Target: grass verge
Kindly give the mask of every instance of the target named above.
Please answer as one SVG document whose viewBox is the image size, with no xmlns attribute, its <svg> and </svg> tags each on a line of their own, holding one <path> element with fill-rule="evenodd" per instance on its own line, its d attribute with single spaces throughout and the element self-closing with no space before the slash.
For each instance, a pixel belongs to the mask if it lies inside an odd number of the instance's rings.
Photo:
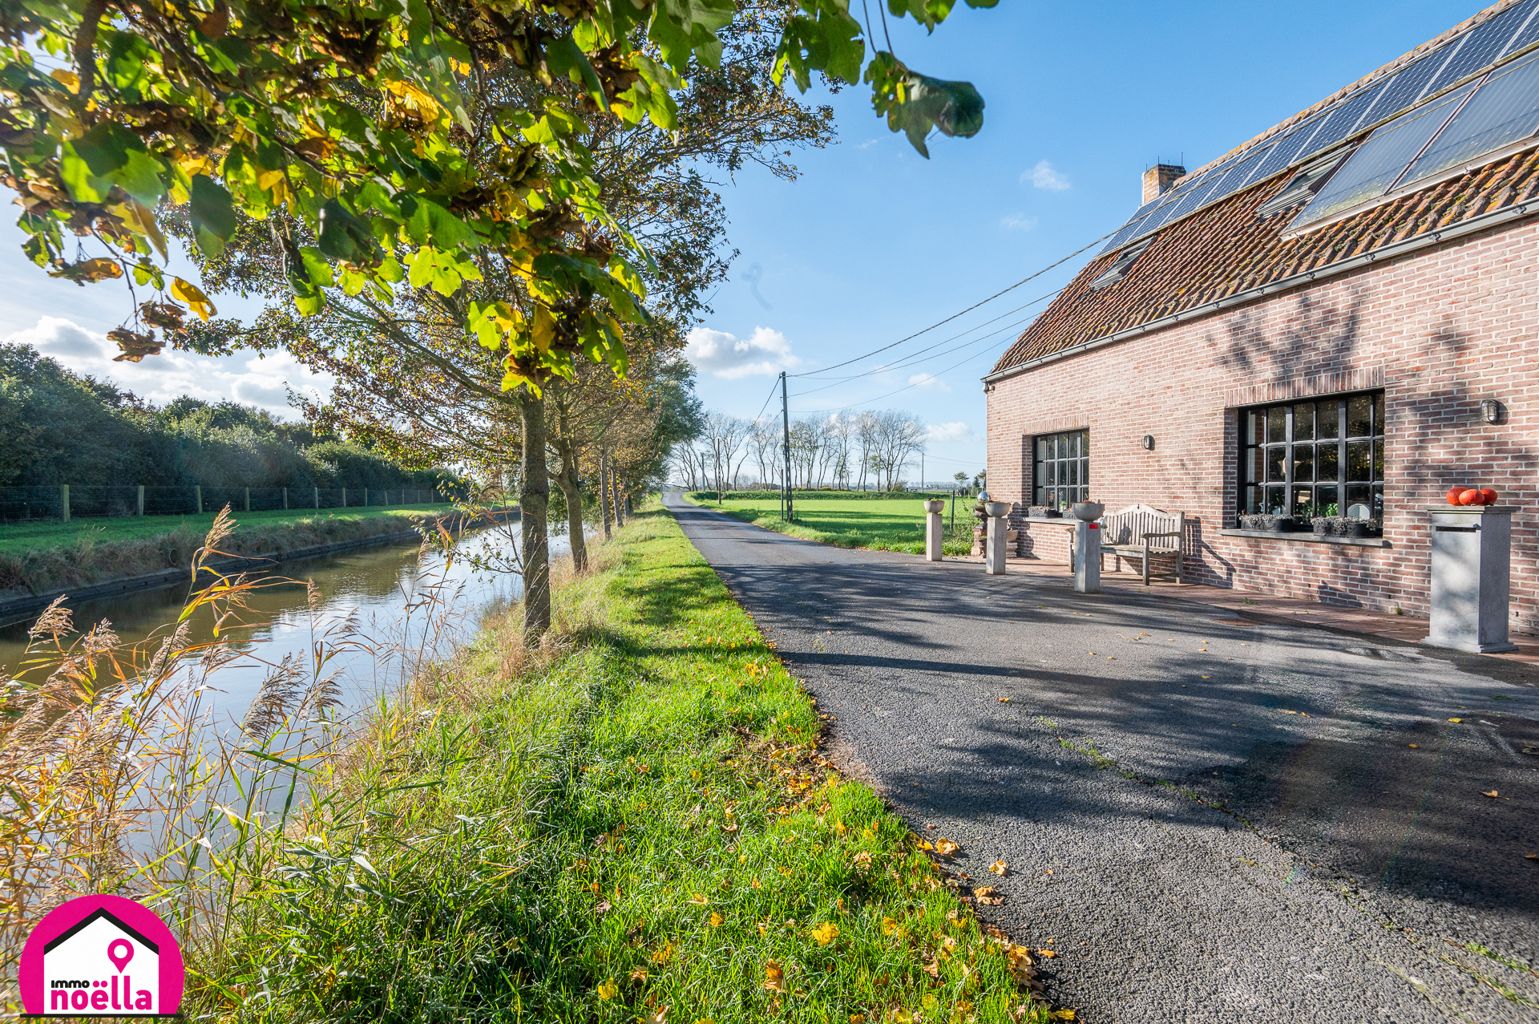
<svg viewBox="0 0 1539 1024">
<path fill-rule="evenodd" d="M 870 1022 L 1050 1020 L 1049 1012 L 1016 984 L 1031 970 L 1028 952 L 983 929 L 917 837 L 864 785 L 844 780 L 818 752 L 818 711 L 670 516 L 641 514 L 597 553 L 598 569 L 557 591 L 557 642 L 530 654 L 513 641 L 513 620 L 492 624 L 459 663 L 379 722 L 340 766 L 334 791 L 232 905 L 215 958 L 193 963 L 192 1013 L 254 1021 L 749 1021 Z"/>
<path fill-rule="evenodd" d="M 0 592 L 12 590 L 40 593 L 173 568 L 184 569 L 203 542 L 215 516 L 212 512 L 204 515 L 131 517 L 13 524 L 0 527 Z M 236 514 L 242 528 L 230 538 L 231 555 L 275 556 L 314 545 L 353 540 L 402 531 L 415 520 L 450 510 L 448 504 L 347 509 L 264 511 Z"/>
<path fill-rule="evenodd" d="M 714 492 L 687 492 L 686 499 L 703 507 L 719 510 L 740 520 L 792 536 L 837 546 L 922 554 L 924 547 L 924 513 L 919 495 L 881 495 L 856 492 L 799 492 L 795 494 L 796 523 L 781 521 L 779 497 L 771 492 L 727 492 L 718 505 Z M 949 502 L 942 521 L 949 525 L 943 548 L 947 555 L 967 555 L 974 522 L 971 515 L 972 498 L 957 498 L 954 529 Z"/>
</svg>

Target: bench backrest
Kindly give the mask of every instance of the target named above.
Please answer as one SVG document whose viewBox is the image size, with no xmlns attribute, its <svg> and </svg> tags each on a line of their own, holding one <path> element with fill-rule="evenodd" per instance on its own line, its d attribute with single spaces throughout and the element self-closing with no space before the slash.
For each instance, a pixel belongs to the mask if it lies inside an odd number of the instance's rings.
<svg viewBox="0 0 1539 1024">
<path fill-rule="evenodd" d="M 1136 504 L 1103 516 L 1101 528 L 1103 544 L 1122 545 L 1141 545 L 1146 534 L 1184 534 L 1184 513 L 1171 513 L 1146 505 Z M 1157 539 L 1156 546 L 1171 548 L 1183 547 L 1183 536 L 1179 538 L 1163 537 Z"/>
</svg>

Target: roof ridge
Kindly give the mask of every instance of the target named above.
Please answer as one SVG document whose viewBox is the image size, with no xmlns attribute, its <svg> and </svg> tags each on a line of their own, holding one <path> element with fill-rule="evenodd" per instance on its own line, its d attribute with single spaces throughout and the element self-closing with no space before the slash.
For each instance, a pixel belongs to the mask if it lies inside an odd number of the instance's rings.
<svg viewBox="0 0 1539 1024">
<path fill-rule="evenodd" d="M 1190 180 L 1218 165 L 1275 137 L 1348 95 L 1354 93 L 1410 64 L 1448 41 L 1524 0 L 1500 0 L 1494 3 L 1345 86 L 1204 164 L 1188 172 L 1178 179 L 1177 184 Z"/>
</svg>

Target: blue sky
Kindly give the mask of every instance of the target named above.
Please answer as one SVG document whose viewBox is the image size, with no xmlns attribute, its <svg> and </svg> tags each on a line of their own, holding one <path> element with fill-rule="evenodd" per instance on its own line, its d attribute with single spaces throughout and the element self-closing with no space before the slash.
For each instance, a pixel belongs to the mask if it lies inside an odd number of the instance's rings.
<svg viewBox="0 0 1539 1024">
<path fill-rule="evenodd" d="M 802 178 L 788 184 L 752 169 L 723 184 L 739 259 L 694 341 L 701 395 L 708 407 L 751 417 L 761 406 L 780 367 L 809 372 L 908 335 L 1039 269 L 1118 226 L 1138 204 L 1140 171 L 1158 158 L 1198 166 L 1481 9 L 1483 3 L 1448 0 L 1135 3 L 1003 2 L 993 10 L 958 9 L 933 36 L 892 21 L 897 54 L 927 74 L 972 80 L 988 100 L 985 128 L 971 140 L 934 139 L 926 162 L 875 118 L 858 87 L 834 96 L 840 141 L 825 151 L 801 154 Z M 941 346 L 900 368 L 871 371 L 998 316 L 1063 284 L 1082 261 L 1075 261 L 892 353 L 822 377 L 792 380 L 792 413 L 823 413 L 840 408 L 909 408 L 933 428 L 925 474 L 932 481 L 984 465 L 982 376 L 1038 304 Z M 110 363 L 102 336 L 128 308 L 120 291 L 108 285 L 85 288 L 46 279 L 18 253 L 19 235 L 8 216 L 0 230 L 0 337 L 28 341 L 82 371 L 108 376 L 154 399 L 184 391 L 282 408 L 285 383 L 307 391 L 325 387 L 284 357 L 207 360 L 178 355 L 131 366 Z M 862 376 L 801 397 L 796 394 L 855 373 Z"/>
</svg>

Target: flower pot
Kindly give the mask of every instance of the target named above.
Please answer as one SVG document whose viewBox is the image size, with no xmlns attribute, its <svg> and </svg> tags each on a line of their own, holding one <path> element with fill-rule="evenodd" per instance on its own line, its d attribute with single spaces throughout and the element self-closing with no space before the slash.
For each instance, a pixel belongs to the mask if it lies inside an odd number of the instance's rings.
<svg viewBox="0 0 1539 1024">
<path fill-rule="evenodd" d="M 924 508 L 927 513 L 938 513 L 943 511 L 945 507 L 945 499 L 928 499 L 924 501 Z"/>
<path fill-rule="evenodd" d="M 1293 532 L 1295 525 L 1295 520 L 1290 516 L 1284 516 L 1262 513 L 1242 514 L 1239 521 L 1242 529 L 1260 532 L 1279 533 Z"/>
<path fill-rule="evenodd" d="M 985 508 L 989 516 L 994 517 L 1001 517 L 1006 515 L 1010 512 L 1011 504 L 1007 502 L 999 501 L 989 501 L 985 503 Z"/>
<path fill-rule="evenodd" d="M 1101 518 L 1105 511 L 1105 507 L 1103 503 L 1091 501 L 1073 503 L 1072 512 L 1075 517 L 1083 521 L 1092 522 Z"/>
</svg>

